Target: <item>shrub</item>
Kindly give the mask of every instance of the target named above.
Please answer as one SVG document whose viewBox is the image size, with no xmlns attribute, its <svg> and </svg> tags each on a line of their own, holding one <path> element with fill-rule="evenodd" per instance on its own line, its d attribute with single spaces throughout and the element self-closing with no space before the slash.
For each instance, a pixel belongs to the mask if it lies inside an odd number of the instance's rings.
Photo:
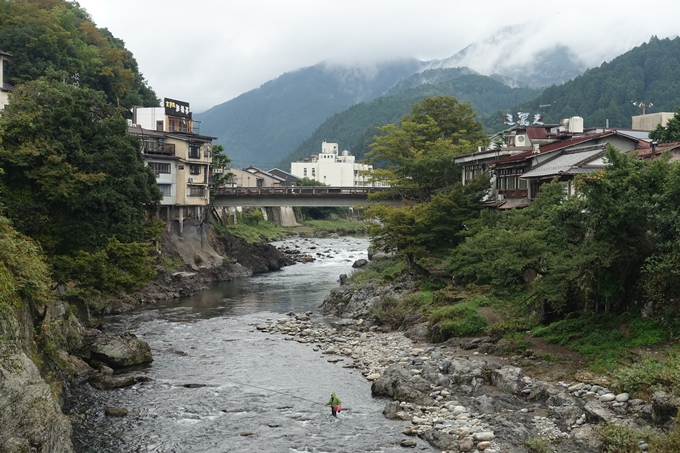
<svg viewBox="0 0 680 453">
<path fill-rule="evenodd" d="M 646 396 L 650 395 L 657 390 L 663 390 L 674 394 L 680 396 L 680 359 L 677 354 L 671 353 L 666 360 L 659 360 L 652 358 L 648 358 L 627 367 L 622 367 L 617 370 L 615 374 L 616 379 L 627 392 L 640 392 Z"/>
<path fill-rule="evenodd" d="M 541 438 L 530 438 L 525 440 L 525 445 L 529 453 L 550 453 L 552 452 L 549 441 L 545 439 Z"/>
<path fill-rule="evenodd" d="M 643 434 L 639 431 L 633 428 L 626 426 L 607 423 L 603 423 L 597 426 L 598 433 L 602 436 L 604 445 L 603 453 L 640 453 L 639 442 Z"/>
<path fill-rule="evenodd" d="M 469 302 L 446 306 L 434 310 L 430 316 L 430 333 L 433 341 L 444 341 L 452 337 L 457 337 L 474 336 L 483 333 L 484 329 L 488 325 L 486 321 Z"/>
</svg>

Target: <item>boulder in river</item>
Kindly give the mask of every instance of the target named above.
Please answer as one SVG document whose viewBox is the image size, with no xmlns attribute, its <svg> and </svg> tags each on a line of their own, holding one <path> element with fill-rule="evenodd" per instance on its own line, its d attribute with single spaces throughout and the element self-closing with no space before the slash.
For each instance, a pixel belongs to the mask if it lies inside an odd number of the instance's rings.
<svg viewBox="0 0 680 453">
<path fill-rule="evenodd" d="M 149 344 L 137 338 L 135 334 L 128 332 L 121 335 L 113 334 L 103 335 L 94 340 L 90 347 L 90 359 L 102 362 L 114 368 L 118 368 L 151 362 L 153 360 Z"/>
</svg>

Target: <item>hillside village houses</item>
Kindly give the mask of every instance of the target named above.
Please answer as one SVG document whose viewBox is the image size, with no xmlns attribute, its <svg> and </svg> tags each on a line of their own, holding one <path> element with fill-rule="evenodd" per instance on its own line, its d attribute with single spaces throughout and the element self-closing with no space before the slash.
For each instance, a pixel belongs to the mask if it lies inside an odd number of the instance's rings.
<svg viewBox="0 0 680 453">
<path fill-rule="evenodd" d="M 162 107 L 132 107 L 133 119 L 128 121 L 128 132 L 140 137 L 145 164 L 154 171 L 159 189 L 163 195 L 160 216 L 164 217 L 169 228 L 177 219 L 180 233 L 183 229 L 183 219 L 188 218 L 202 218 L 209 203 L 209 175 L 212 158 L 212 141 L 216 138 L 199 135 L 199 123 L 193 120 L 189 104 L 181 101 L 165 98 Z"/>
<path fill-rule="evenodd" d="M 4 110 L 7 105 L 9 104 L 9 100 L 8 96 L 9 92 L 13 91 L 14 87 L 4 82 L 4 64 L 8 61 L 8 57 L 12 56 L 10 53 L 0 50 L 0 110 Z"/>
<path fill-rule="evenodd" d="M 507 130 L 493 137 L 489 147 L 480 147 L 477 152 L 456 157 L 455 162 L 462 165 L 462 184 L 483 173 L 491 177 L 491 189 L 485 201 L 488 206 L 503 209 L 521 208 L 531 203 L 537 195 L 541 185 L 555 179 L 564 184 L 565 192 L 570 196 L 575 194 L 573 183 L 574 176 L 599 170 L 605 168 L 604 156 L 608 143 L 623 152 L 639 153 L 639 157 L 651 154 L 648 133 L 658 124 L 663 124 L 674 114 L 654 114 L 654 119 L 633 117 L 633 125 L 639 129 L 603 128 L 598 127 L 584 128 L 582 117 L 574 117 L 562 120 L 559 124 L 544 125 L 537 115 L 533 122 L 526 121 L 527 115 Z M 673 150 L 680 152 L 680 146 Z"/>
<path fill-rule="evenodd" d="M 339 148 L 337 143 L 328 143 L 324 141 L 322 144 L 322 149 L 320 154 L 307 157 L 291 163 L 291 174 L 299 178 L 308 178 L 329 186 L 338 187 L 373 186 L 374 184 L 370 182 L 367 173 L 370 173 L 373 169 L 372 165 L 363 164 L 355 162 L 355 157 L 350 155 L 349 151 L 338 152 Z"/>
</svg>

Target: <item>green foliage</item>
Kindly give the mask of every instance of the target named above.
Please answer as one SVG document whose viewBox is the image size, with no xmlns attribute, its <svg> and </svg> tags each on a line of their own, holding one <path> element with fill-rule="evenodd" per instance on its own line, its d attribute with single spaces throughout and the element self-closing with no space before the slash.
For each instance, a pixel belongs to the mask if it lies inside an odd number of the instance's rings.
<svg viewBox="0 0 680 453">
<path fill-rule="evenodd" d="M 529 438 L 524 441 L 524 444 L 527 449 L 529 453 L 552 453 L 552 449 L 549 441 L 543 438 Z"/>
<path fill-rule="evenodd" d="M 665 126 L 658 125 L 654 130 L 649 133 L 649 138 L 660 143 L 680 142 L 680 107 L 678 107 L 673 117 L 669 119 Z"/>
<path fill-rule="evenodd" d="M 234 225 L 228 225 L 224 226 L 217 224 L 212 224 L 216 229 L 223 234 L 227 234 L 241 239 L 251 244 L 266 241 L 273 241 L 284 237 L 290 232 L 286 228 L 282 227 L 274 222 L 268 221 L 259 221 L 257 225 L 252 222 L 248 222 L 244 217 L 240 217 L 239 222 Z"/>
<path fill-rule="evenodd" d="M 88 89 L 78 89 L 62 83 L 37 80 L 18 88 L 13 94 L 12 101 L 0 118 L 2 145 L 0 149 L 0 164 L 6 171 L 0 178 L 0 187 L 7 214 L 18 230 L 38 240 L 48 254 L 69 254 L 79 250 L 93 252 L 105 246 L 111 236 L 122 242 L 142 241 L 147 209 L 154 209 L 161 197 L 151 170 L 143 165 L 138 139 L 128 134 L 126 124 L 119 110 L 107 104 L 102 94 Z"/>
<path fill-rule="evenodd" d="M 454 337 L 461 337 L 481 335 L 488 324 L 484 318 L 477 312 L 475 303 L 470 301 L 454 304 L 434 309 L 429 316 L 430 331 L 433 341 L 444 341 L 449 338 Z"/>
<path fill-rule="evenodd" d="M 231 160 L 225 153 L 224 146 L 217 144 L 212 146 L 212 157 L 211 168 L 215 169 L 219 169 L 223 172 L 213 174 L 213 186 L 211 190 L 211 196 L 213 198 L 222 185 L 227 183 L 233 179 L 234 174 L 228 171 Z"/>
<path fill-rule="evenodd" d="M 394 281 L 397 277 L 401 275 L 405 267 L 405 263 L 401 260 L 394 258 L 386 258 L 375 261 L 371 261 L 364 267 L 354 269 L 347 280 L 352 283 L 356 283 L 367 282 L 373 280 Z"/>
<path fill-rule="evenodd" d="M 52 295 L 50 288 L 49 270 L 39 246 L 29 238 L 22 235 L 12 228 L 8 219 L 0 215 L 0 317 L 5 317 L 10 310 L 22 307 L 27 307 L 41 310 L 50 303 Z"/>
<path fill-rule="evenodd" d="M 615 378 L 621 385 L 624 390 L 647 398 L 651 396 L 653 392 L 660 390 L 680 396 L 680 357 L 674 353 L 669 353 L 665 359 L 647 358 L 628 366 L 620 367 L 614 374 Z"/>
<path fill-rule="evenodd" d="M 148 284 L 155 275 L 152 265 L 153 259 L 150 255 L 150 246 L 146 243 L 123 243 L 112 237 L 104 249 L 91 252 L 80 250 L 71 255 L 64 255 L 53 258 L 54 278 L 60 282 L 74 282 L 79 290 L 87 294 L 94 290 L 106 294 L 116 294 L 122 291 L 131 292 Z"/>
<path fill-rule="evenodd" d="M 669 333 L 655 320 L 617 316 L 610 314 L 602 314 L 562 320 L 543 327 L 537 327 L 532 330 L 533 336 L 544 337 L 548 343 L 554 343 L 566 346 L 578 352 L 589 356 L 595 363 L 596 368 L 610 369 L 615 367 L 626 355 L 624 348 L 647 346 L 664 342 L 669 338 Z"/>
<path fill-rule="evenodd" d="M 319 186 L 324 186 L 326 185 L 314 179 L 312 179 L 308 177 L 302 177 L 304 178 L 299 178 L 295 180 L 294 185 L 297 186 L 312 186 L 310 187 Z"/>
<path fill-rule="evenodd" d="M 313 229 L 315 235 L 323 235 L 332 233 L 336 233 L 342 235 L 357 235 L 366 234 L 367 230 L 367 227 L 365 223 L 360 221 L 355 221 L 340 219 L 335 219 L 331 220 L 311 220 L 301 221 L 302 225 Z"/>
<path fill-rule="evenodd" d="M 259 209 L 254 209 L 244 216 L 244 218 L 248 223 L 253 224 L 255 225 L 253 226 L 258 226 L 260 222 L 264 221 L 264 216 L 263 212 Z"/>
<path fill-rule="evenodd" d="M 631 116 L 642 114 L 639 108 L 633 105 L 633 101 L 654 103 L 654 111 L 675 111 L 680 104 L 680 38 L 668 39 L 659 39 L 653 36 L 649 41 L 598 67 L 588 70 L 582 75 L 561 85 L 549 87 L 535 99 L 510 109 L 513 112 L 521 111 L 536 112 L 544 111 L 539 105 L 551 105 L 545 113 L 546 123 L 556 124 L 562 119 L 577 115 L 583 117 L 585 126 L 604 126 L 608 119 L 610 127 L 631 127 Z M 486 120 L 484 125 L 495 132 L 507 128 L 502 123 L 502 112 L 498 112 Z"/>
<path fill-rule="evenodd" d="M 106 29 L 98 29 L 86 12 L 77 3 L 63 0 L 41 1 L 20 1 L 0 0 L 0 49 L 12 53 L 11 62 L 7 67 L 7 82 L 14 84 L 27 83 L 44 76 L 50 76 L 56 80 L 103 92 L 110 103 L 121 105 L 127 109 L 133 106 L 157 106 L 160 102 L 140 73 L 137 62 L 121 40 L 116 38 Z"/>
<path fill-rule="evenodd" d="M 622 425 L 618 425 L 610 423 L 602 423 L 597 426 L 597 431 L 602 438 L 604 446 L 603 453 L 640 453 L 639 442 L 644 434 L 632 427 Z"/>
<path fill-rule="evenodd" d="M 398 125 L 389 124 L 380 128 L 381 135 L 375 136 L 368 156 L 372 164 L 380 163 L 385 166 L 385 170 L 375 172 L 374 179 L 385 183 L 393 189 L 387 192 L 418 202 L 428 201 L 434 193 L 445 190 L 460 181 L 460 171 L 458 166 L 453 163 L 453 158 L 459 155 L 474 151 L 477 145 L 485 144 L 486 140 L 481 123 L 475 120 L 476 115 L 469 103 L 460 104 L 455 97 L 438 96 L 433 98 L 427 98 L 413 106 L 410 113 L 401 118 Z"/>
</svg>

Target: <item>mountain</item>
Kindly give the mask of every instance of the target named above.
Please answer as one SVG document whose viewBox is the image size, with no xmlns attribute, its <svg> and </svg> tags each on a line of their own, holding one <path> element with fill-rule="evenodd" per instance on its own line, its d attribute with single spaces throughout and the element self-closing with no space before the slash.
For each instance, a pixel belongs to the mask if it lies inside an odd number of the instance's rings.
<svg viewBox="0 0 680 453">
<path fill-rule="evenodd" d="M 378 133 L 376 126 L 394 123 L 411 110 L 411 106 L 426 97 L 441 95 L 455 96 L 461 102 L 470 101 L 474 109 L 483 117 L 496 111 L 536 97 L 542 90 L 529 88 L 511 88 L 489 77 L 475 74 L 466 68 L 428 70 L 414 75 L 401 82 L 390 91 L 391 95 L 381 96 L 372 101 L 358 104 L 332 116 L 317 128 L 308 139 L 295 149 L 279 163 L 279 168 L 290 169 L 290 163 L 306 156 L 319 153 L 322 141 L 336 142 L 344 149 L 348 149 L 357 159 L 361 159 L 368 150 L 374 136 Z"/>
<path fill-rule="evenodd" d="M 494 76 L 510 86 L 526 86 L 538 88 L 563 83 L 583 73 L 587 66 L 568 47 L 559 44 L 546 48 L 532 36 L 533 30 L 527 26 L 505 27 L 495 35 L 481 42 L 471 44 L 452 56 L 443 60 L 435 60 L 428 63 L 427 69 L 440 68 L 468 67 L 480 74 Z"/>
<path fill-rule="evenodd" d="M 286 73 L 271 81 L 232 100 L 214 107 L 203 113 L 194 115 L 196 119 L 202 121 L 201 134 L 218 137 L 217 143 L 223 144 L 235 167 L 253 165 L 265 167 L 271 167 L 311 134 L 328 117 L 359 102 L 371 100 L 383 94 L 396 83 L 421 69 L 424 64 L 414 58 L 387 62 L 364 68 L 340 66 L 324 63 Z"/>
<path fill-rule="evenodd" d="M 554 123 L 572 116 L 582 116 L 586 127 L 603 126 L 608 122 L 610 127 L 631 127 L 631 117 L 642 113 L 632 102 L 653 103 L 652 107 L 646 113 L 661 112 L 674 112 L 680 104 L 680 38 L 668 39 L 659 39 L 653 36 L 649 41 L 631 50 L 596 68 L 590 69 L 583 74 L 562 85 L 549 87 L 537 98 L 508 110 L 513 113 L 519 111 L 534 113 L 544 113 L 545 122 Z M 498 112 L 484 121 L 487 128 L 497 131 L 506 127 L 502 124 L 502 112 Z"/>
<path fill-rule="evenodd" d="M 367 102 L 386 94 L 393 95 L 401 91 L 425 84 L 435 84 L 450 80 L 453 76 L 478 74 L 487 75 L 511 87 L 542 87 L 563 82 L 580 74 L 586 66 L 565 46 L 546 47 L 531 37 L 531 26 L 504 29 L 485 41 L 470 45 L 454 55 L 443 60 L 422 61 L 411 59 L 384 62 L 367 68 L 343 66 L 323 63 L 289 72 L 231 100 L 194 116 L 202 123 L 201 134 L 218 137 L 216 142 L 224 145 L 235 167 L 244 167 L 251 164 L 269 168 L 284 159 L 331 116 L 361 102 Z M 402 108 L 394 116 L 386 115 L 393 120 L 407 111 Z M 354 142 L 346 137 L 338 137 L 338 143 Z"/>
</svg>

